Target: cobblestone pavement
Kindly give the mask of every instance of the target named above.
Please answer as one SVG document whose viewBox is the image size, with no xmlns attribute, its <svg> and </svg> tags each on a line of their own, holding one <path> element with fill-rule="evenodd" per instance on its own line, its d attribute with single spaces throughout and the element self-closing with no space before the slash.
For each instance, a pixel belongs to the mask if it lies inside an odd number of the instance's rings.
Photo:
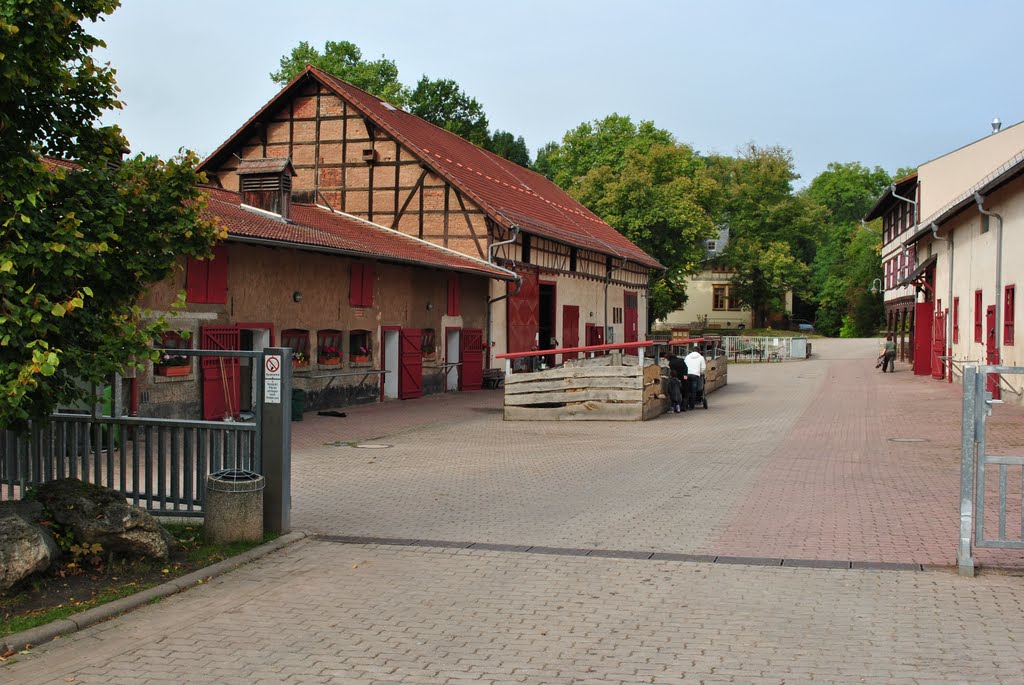
<svg viewBox="0 0 1024 685">
<path fill-rule="evenodd" d="M 185 593 L 30 651 L 0 669 L 0 683 L 580 683 L 1024 683 L 1022 572 L 990 570 L 973 579 L 961 579 L 947 568 L 907 571 L 827 568 L 835 560 L 952 565 L 958 524 L 960 387 L 913 377 L 905 365 L 884 377 L 873 370 L 874 341 L 815 341 L 815 358 L 809 362 L 731 367 L 729 387 L 710 396 L 711 409 L 634 424 L 501 422 L 499 392 L 484 392 L 346 409 L 347 418 L 309 417 L 295 428 L 293 525 L 326 535 L 477 542 L 469 550 L 428 542 L 406 545 L 347 544 L 309 538 Z M 1024 410 L 997 406 L 992 443 L 1008 453 L 1024 444 Z M 1019 551 L 978 554 L 988 567 L 1020 564 Z M 735 557 L 708 564 L 670 558 L 666 552 Z M 822 560 L 824 568 L 780 566 L 781 559 Z M 375 451 L 348 446 L 361 441 L 392 445 Z M 557 554 L 523 551 L 533 546 L 567 547 Z M 928 442 L 893 442 L 892 438 L 924 438 Z M 611 559 L 600 550 L 626 550 Z"/>
<path fill-rule="evenodd" d="M 459 684 L 734 683 L 750 684 L 847 683 L 898 685 L 941 683 L 1018 683 L 1024 680 L 1024 657 L 1017 641 L 1024 628 L 1021 577 L 992 574 L 968 580 L 943 572 L 832 570 L 522 554 L 504 552 L 350 545 L 308 540 L 180 595 L 41 647 L 0 671 L 0 683 L 158 684 L 367 683 Z"/>
</svg>

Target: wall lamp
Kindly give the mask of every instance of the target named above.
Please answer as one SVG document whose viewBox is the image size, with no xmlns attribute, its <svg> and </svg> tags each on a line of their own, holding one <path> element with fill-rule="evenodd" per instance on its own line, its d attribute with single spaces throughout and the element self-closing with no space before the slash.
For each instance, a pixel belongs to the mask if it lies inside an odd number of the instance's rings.
<svg viewBox="0 0 1024 685">
<path fill-rule="evenodd" d="M 298 291 L 294 291 L 296 292 L 293 292 L 292 298 L 295 303 L 298 303 L 302 301 L 303 297 L 302 293 Z"/>
<path fill-rule="evenodd" d="M 881 283 L 881 278 L 874 278 L 871 285 L 870 289 L 871 295 L 876 295 L 883 290 Z"/>
</svg>

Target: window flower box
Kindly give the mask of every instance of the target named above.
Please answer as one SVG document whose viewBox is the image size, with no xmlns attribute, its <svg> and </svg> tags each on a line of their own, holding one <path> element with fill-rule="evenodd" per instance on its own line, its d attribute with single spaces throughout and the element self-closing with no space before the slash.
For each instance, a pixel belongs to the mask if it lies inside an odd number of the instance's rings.
<svg viewBox="0 0 1024 685">
<path fill-rule="evenodd" d="M 317 358 L 320 365 L 340 365 L 341 359 L 339 356 L 331 357 L 325 357 L 321 356 Z"/>
<path fill-rule="evenodd" d="M 351 362 L 355 364 L 359 364 L 370 363 L 371 360 L 369 354 L 352 354 L 351 357 Z"/>
<path fill-rule="evenodd" d="M 157 376 L 169 377 L 186 376 L 192 373 L 191 365 L 155 365 L 154 368 Z"/>
</svg>

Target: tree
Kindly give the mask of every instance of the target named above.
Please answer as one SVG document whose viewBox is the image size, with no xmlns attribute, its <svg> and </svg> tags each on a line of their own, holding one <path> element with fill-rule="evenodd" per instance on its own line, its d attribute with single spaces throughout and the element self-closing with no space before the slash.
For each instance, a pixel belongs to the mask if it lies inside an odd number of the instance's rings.
<svg viewBox="0 0 1024 685">
<path fill-rule="evenodd" d="M 846 163 L 833 162 L 811 182 L 805 193 L 830 210 L 830 215 L 822 243 L 812 264 L 814 297 L 818 305 L 816 323 L 819 331 L 828 335 L 838 335 L 847 321 L 846 329 L 858 335 L 869 335 L 874 333 L 883 316 L 877 298 L 867 296 L 868 289 L 874 278 L 881 277 L 880 238 L 877 233 L 862 230 L 859 222 L 892 180 L 880 167 L 869 169 L 858 162 Z M 876 319 L 868 321 L 873 314 Z"/>
<path fill-rule="evenodd" d="M 756 325 L 763 325 L 772 312 L 784 311 L 782 299 L 788 289 L 800 298 L 809 295 L 807 263 L 815 256 L 828 212 L 806 195 L 793 193 L 793 183 L 800 177 L 795 173 L 791 152 L 781 147 L 759 147 L 750 142 L 737 157 L 711 156 L 708 160 L 709 169 L 723 187 L 724 198 L 719 220 L 730 228 L 730 243 L 726 250 L 725 260 L 737 270 L 732 280 L 732 295 L 740 305 L 752 309 Z"/>
<path fill-rule="evenodd" d="M 486 146 L 489 151 L 524 167 L 529 167 L 531 163 L 529 150 L 523 137 L 515 137 L 511 132 L 496 130 L 491 136 Z"/>
<path fill-rule="evenodd" d="M 97 125 L 103 111 L 120 107 L 112 69 L 95 63 L 91 50 L 104 44 L 83 30 L 81 21 L 98 21 L 117 7 L 116 0 L 9 0 L 0 7 L 0 49 L 5 67 L 0 86 L 0 314 L 0 428 L 23 428 L 27 420 L 45 418 L 54 408 L 85 397 L 84 383 L 100 382 L 138 360 L 152 358 L 151 342 L 166 325 L 161 319 L 147 320 L 136 304 L 148 285 L 171 275 L 178 255 L 209 256 L 220 229 L 200 217 L 204 204 L 194 167 L 198 160 L 191 153 L 169 163 L 142 156 L 119 164 L 127 142 L 117 128 Z M 76 160 L 73 165 L 45 163 L 41 155 Z"/>
<path fill-rule="evenodd" d="M 376 60 L 365 60 L 360 49 L 353 43 L 346 41 L 326 41 L 323 53 L 305 41 L 301 41 L 288 55 L 281 57 L 279 70 L 270 75 L 272 80 L 282 86 L 288 83 L 298 75 L 310 64 L 399 107 L 404 107 L 409 100 L 410 92 L 398 79 L 398 69 L 395 63 L 383 56 Z"/>
<path fill-rule="evenodd" d="M 708 172 L 704 161 L 688 146 L 677 143 L 672 135 L 647 121 L 636 125 L 627 117 L 612 115 L 601 120 L 585 123 L 568 132 L 560 145 L 546 146 L 538 155 L 538 164 L 543 164 L 555 181 L 576 199 L 664 265 L 667 271 L 653 279 L 651 285 L 650 314 L 652 319 L 662 318 L 685 302 L 686 277 L 699 269 L 707 239 L 718 237 L 713 215 L 720 189 Z"/>
<path fill-rule="evenodd" d="M 409 98 L 409 111 L 414 114 L 477 145 L 484 146 L 489 142 L 488 121 L 479 102 L 466 94 L 454 80 L 448 79 L 433 80 L 424 75 L 417 84 Z"/>
</svg>

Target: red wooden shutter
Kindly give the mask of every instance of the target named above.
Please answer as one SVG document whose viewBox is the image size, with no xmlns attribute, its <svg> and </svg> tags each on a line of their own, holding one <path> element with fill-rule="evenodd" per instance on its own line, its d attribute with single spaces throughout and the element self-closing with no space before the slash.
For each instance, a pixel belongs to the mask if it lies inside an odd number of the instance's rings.
<svg viewBox="0 0 1024 685">
<path fill-rule="evenodd" d="M 350 306 L 357 307 L 362 307 L 363 298 L 362 294 L 364 285 L 364 280 L 363 276 L 364 264 L 353 262 L 350 267 Z"/>
<path fill-rule="evenodd" d="M 450 274 L 448 278 L 447 299 L 447 316 L 460 316 L 460 283 L 458 274 Z"/>
<path fill-rule="evenodd" d="M 953 344 L 959 343 L 959 297 L 954 297 L 953 302 L 953 323 L 952 321 L 953 329 Z"/>
<path fill-rule="evenodd" d="M 362 304 L 363 307 L 372 307 L 374 302 L 375 265 L 366 263 L 363 267 Z"/>
<path fill-rule="evenodd" d="M 196 259 L 192 257 L 187 257 L 186 274 L 186 301 L 190 303 L 207 303 L 207 278 L 209 262 Z"/>
<path fill-rule="evenodd" d="M 983 307 L 982 292 L 981 290 L 975 290 L 974 317 L 974 342 L 982 343 L 982 311 Z"/>
<path fill-rule="evenodd" d="M 206 303 L 227 304 L 228 278 L 228 256 L 226 247 L 221 246 L 214 248 L 212 261 L 207 262 L 208 266 L 206 294 Z"/>
<path fill-rule="evenodd" d="M 1003 341 L 1005 345 L 1014 345 L 1014 321 L 1015 299 L 1015 285 L 1009 285 L 1005 287 L 1004 296 Z"/>
</svg>

